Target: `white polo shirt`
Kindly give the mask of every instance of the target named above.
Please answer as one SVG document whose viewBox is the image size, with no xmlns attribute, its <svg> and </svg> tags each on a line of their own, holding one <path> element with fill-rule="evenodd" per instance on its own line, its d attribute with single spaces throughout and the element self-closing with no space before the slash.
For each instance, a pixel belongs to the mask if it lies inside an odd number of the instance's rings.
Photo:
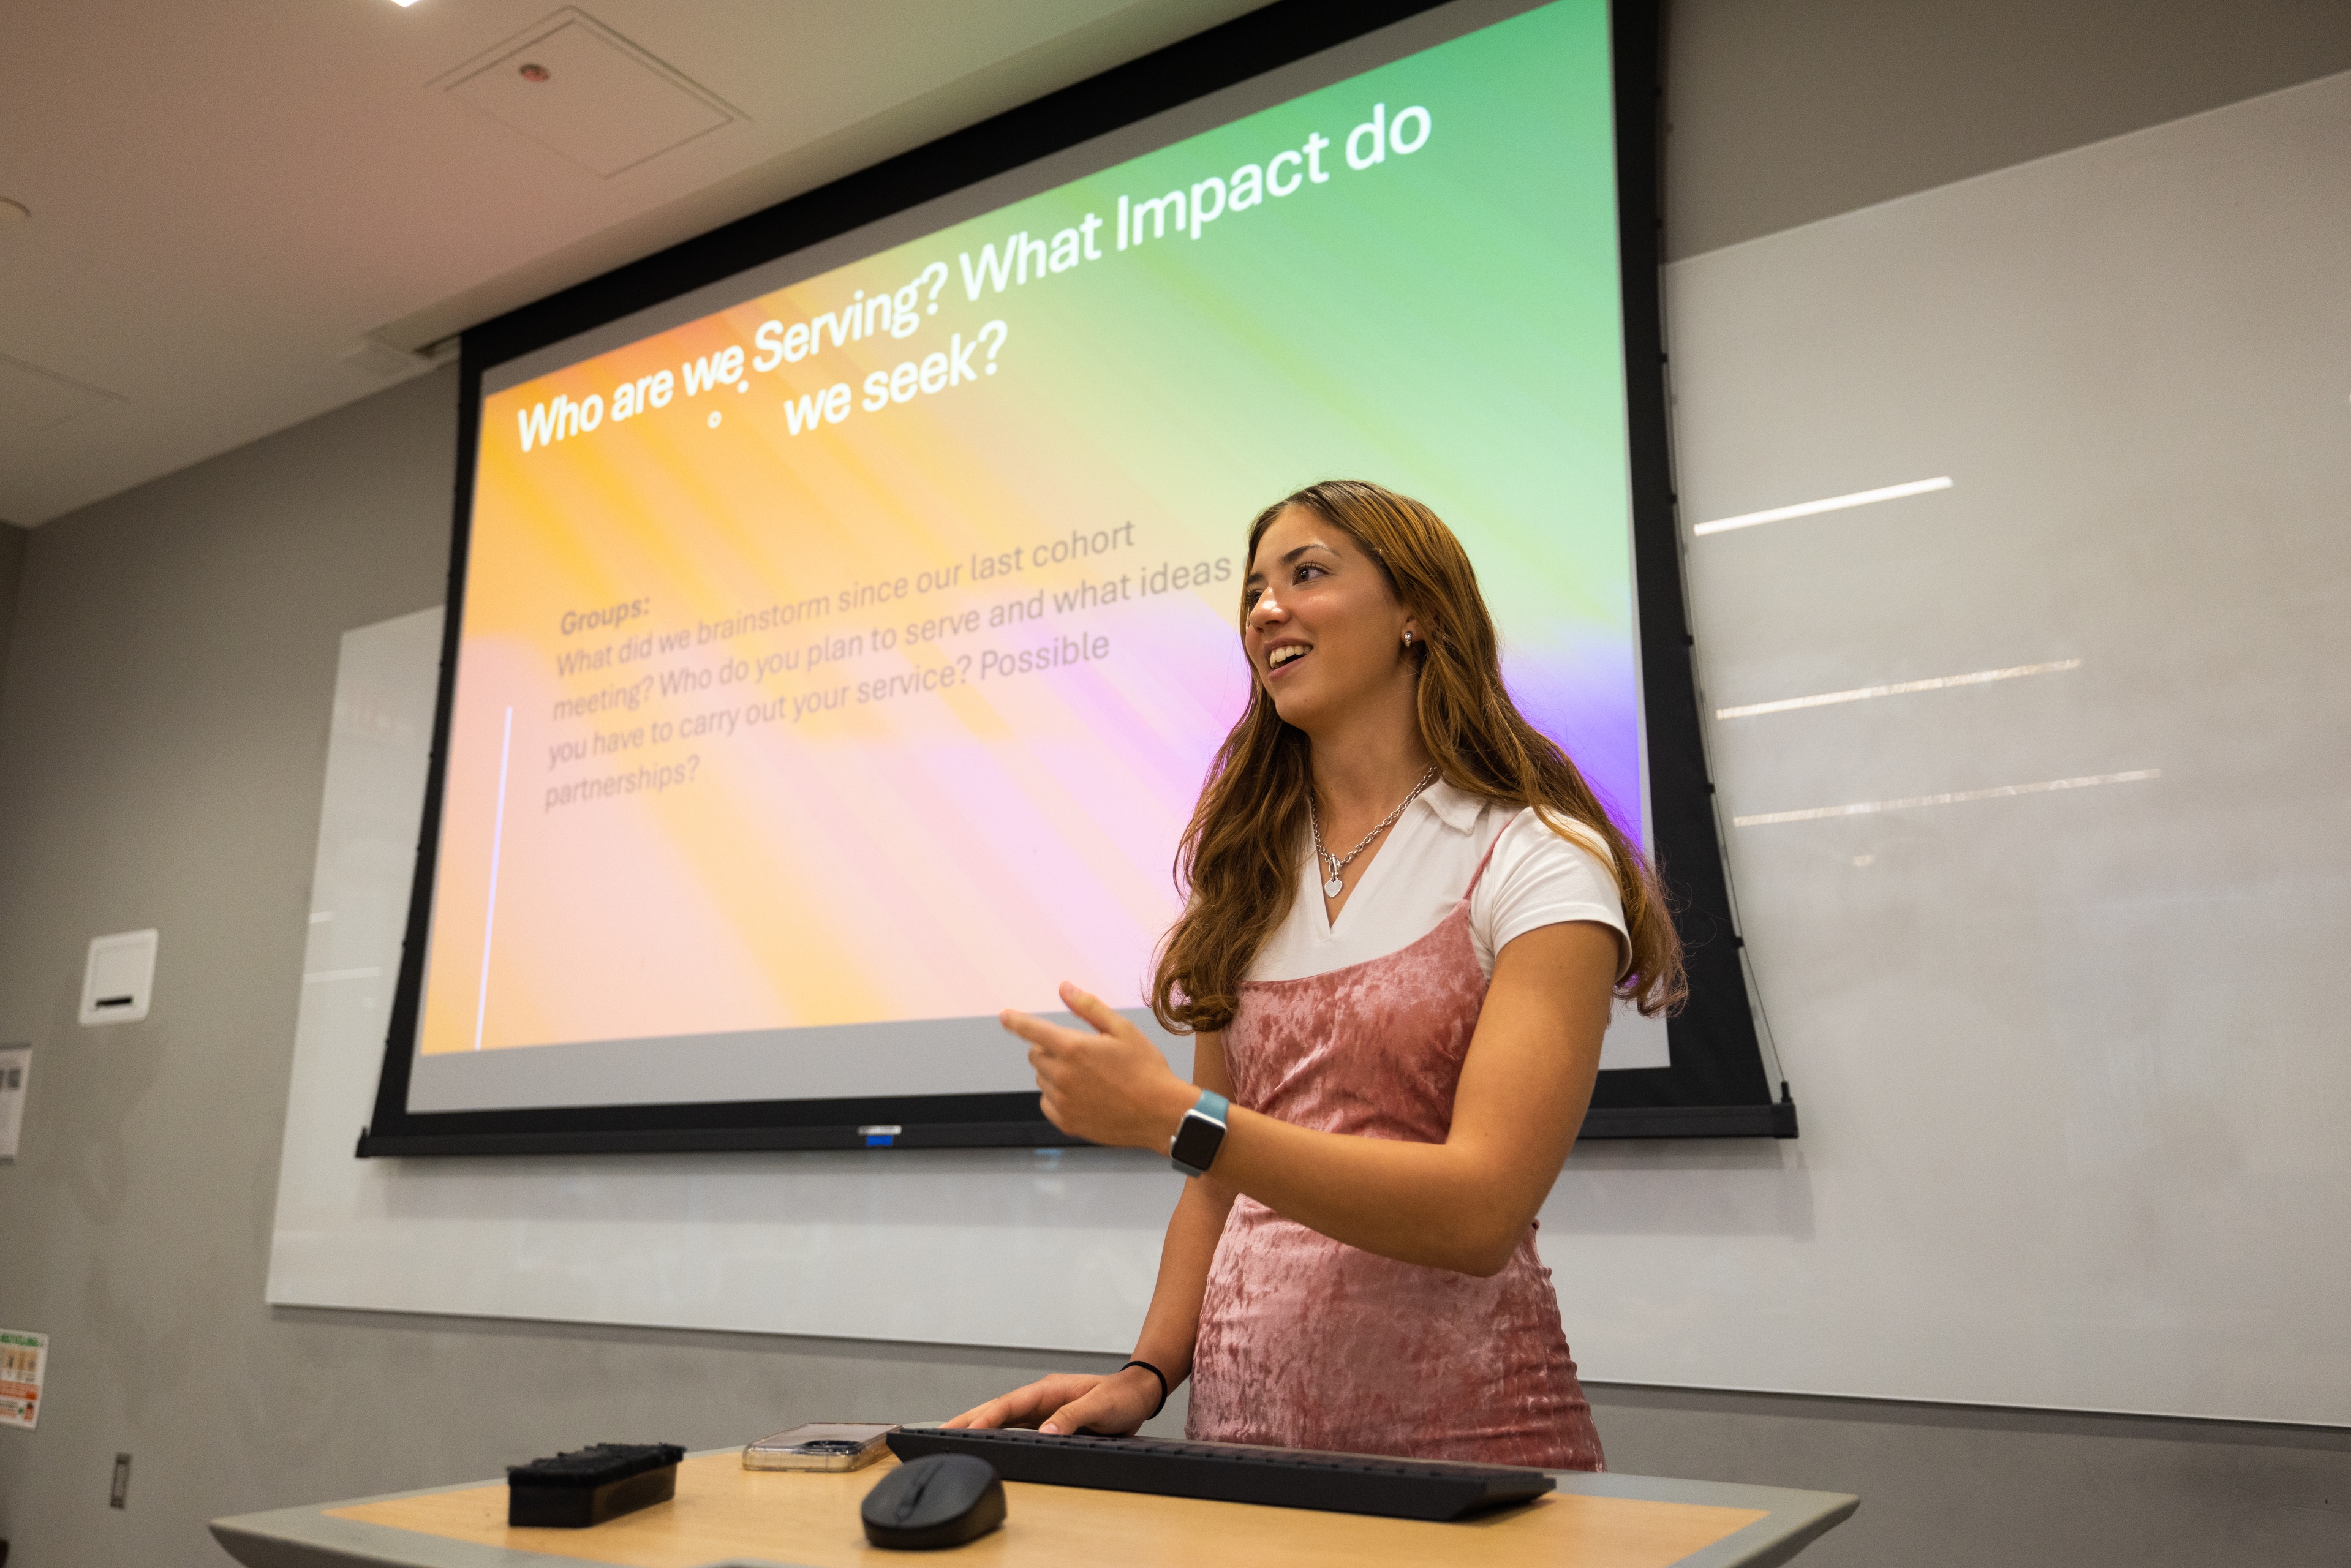
<svg viewBox="0 0 2351 1568">
<path fill-rule="evenodd" d="M 1303 845 L 1291 907 L 1260 948 L 1247 977 L 1253 980 L 1288 980 L 1323 973 L 1395 953 L 1433 930 L 1460 900 L 1489 844 L 1497 847 L 1468 908 L 1470 935 L 1481 969 L 1490 978 L 1497 953 L 1517 936 L 1546 925 L 1591 920 L 1618 934 L 1621 976 L 1630 966 L 1630 949 L 1621 902 L 1605 841 L 1578 824 L 1573 840 L 1552 831 L 1531 812 L 1437 782 L 1406 808 L 1356 883 L 1335 923 L 1329 921 L 1319 887 L 1326 873 L 1315 862 L 1311 841 Z"/>
</svg>

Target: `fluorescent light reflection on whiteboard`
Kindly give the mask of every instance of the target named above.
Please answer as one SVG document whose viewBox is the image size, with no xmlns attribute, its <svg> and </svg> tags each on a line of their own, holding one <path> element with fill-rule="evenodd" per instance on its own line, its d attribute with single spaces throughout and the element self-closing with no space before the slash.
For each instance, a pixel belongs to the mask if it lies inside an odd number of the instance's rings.
<svg viewBox="0 0 2351 1568">
<path fill-rule="evenodd" d="M 1733 826 L 1743 828 L 1877 813 L 2159 779 L 2160 768 L 2147 768 L 2099 775 L 1907 798 L 1733 817 Z"/>
<path fill-rule="evenodd" d="M 1973 673 L 1863 687 L 1780 700 L 1718 708 L 1714 716 L 1719 719 L 1746 717 L 1900 695 L 1971 685 L 2079 668 L 2082 660 L 2068 659 Z"/>
<path fill-rule="evenodd" d="M 1954 482 L 1949 476 L 1941 476 L 1722 518 L 1695 525 L 1693 535 L 1702 536 L 1883 502 L 1951 488 Z"/>
</svg>

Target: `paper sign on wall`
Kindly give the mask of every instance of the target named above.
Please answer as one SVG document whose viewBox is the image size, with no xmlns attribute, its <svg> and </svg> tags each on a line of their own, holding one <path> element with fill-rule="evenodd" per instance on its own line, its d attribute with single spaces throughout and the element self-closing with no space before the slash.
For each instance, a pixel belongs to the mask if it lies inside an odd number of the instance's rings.
<svg viewBox="0 0 2351 1568">
<path fill-rule="evenodd" d="M 32 1429 L 37 1424 L 48 1336 L 26 1332 L 0 1330 L 0 1425 L 12 1425 Z"/>
<path fill-rule="evenodd" d="M 28 1076 L 31 1050 L 28 1045 L 0 1047 L 0 1160 L 13 1161 L 17 1155 Z"/>
</svg>

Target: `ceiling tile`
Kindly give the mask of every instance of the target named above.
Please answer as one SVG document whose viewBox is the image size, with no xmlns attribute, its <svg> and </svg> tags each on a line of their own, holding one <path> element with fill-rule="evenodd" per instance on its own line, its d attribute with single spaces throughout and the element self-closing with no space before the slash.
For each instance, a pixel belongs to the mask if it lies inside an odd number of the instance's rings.
<svg viewBox="0 0 2351 1568">
<path fill-rule="evenodd" d="M 47 432 L 122 400 L 117 394 L 95 388 L 5 355 L 0 355 L 0 436 L 35 434 Z"/>
<path fill-rule="evenodd" d="M 471 62 L 444 90 L 601 176 L 610 177 L 728 124 L 738 117 L 713 95 L 584 14 L 567 7 L 488 62 Z"/>
</svg>

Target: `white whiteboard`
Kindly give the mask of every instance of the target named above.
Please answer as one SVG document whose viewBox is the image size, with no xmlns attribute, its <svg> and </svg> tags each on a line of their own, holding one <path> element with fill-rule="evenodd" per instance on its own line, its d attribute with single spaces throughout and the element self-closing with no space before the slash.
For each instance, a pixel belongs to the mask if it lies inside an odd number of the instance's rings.
<svg viewBox="0 0 2351 1568">
<path fill-rule="evenodd" d="M 1628 1150 L 1571 1165 L 1563 1295 L 1593 1375 L 1651 1381 L 2332 1423 L 2351 1421 L 2351 1018 L 2342 1002 L 2351 892 L 2351 77 L 2341 77 L 1680 263 L 1667 276 L 1680 503 L 1687 525 L 1945 476 L 1949 490 L 1689 538 L 1686 552 L 1706 711 L 2077 659 L 2074 669 L 1708 722 L 1746 937 L 1772 1030 L 1802 1108 L 1803 1139 L 1783 1157 L 1670 1155 L 1662 1173 Z M 2149 771 L 2158 779 L 1740 827 L 1746 818 Z"/>
<path fill-rule="evenodd" d="M 1804 1122 L 1801 1143 L 1584 1146 L 1544 1209 L 1542 1242 L 1587 1378 L 2350 1424 L 2351 1028 L 2333 995 L 2351 914 L 2351 78 L 2339 78 L 1678 264 L 1668 272 L 1682 512 L 1692 522 L 1943 475 L 1950 490 L 1693 539 L 1687 562 L 1707 709 L 2074 659 L 2067 671 L 1709 723 L 1724 819 L 2154 769 L 2156 779 L 1727 830 L 1751 958 Z M 267 1297 L 298 1304 L 1124 1352 L 1140 1321 L 1176 1177 L 1144 1155 L 927 1152 L 388 1163 L 350 1157 L 372 1096 L 415 840 L 439 624 L 434 612 L 347 636 L 320 841 L 310 975 L 300 1021 Z"/>
</svg>

